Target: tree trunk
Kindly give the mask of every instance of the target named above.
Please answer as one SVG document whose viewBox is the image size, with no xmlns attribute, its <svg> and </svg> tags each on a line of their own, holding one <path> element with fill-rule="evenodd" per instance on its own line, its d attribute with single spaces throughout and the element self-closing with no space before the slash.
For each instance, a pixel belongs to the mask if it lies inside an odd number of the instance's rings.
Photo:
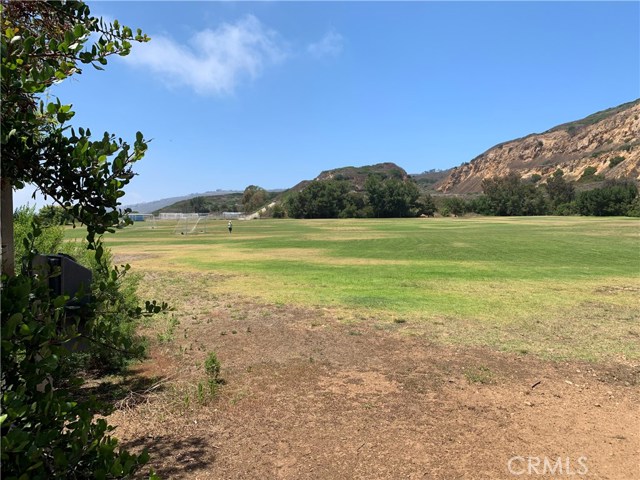
<svg viewBox="0 0 640 480">
<path fill-rule="evenodd" d="M 5 178 L 0 178 L 0 225 L 1 251 L 2 273 L 11 276 L 15 276 L 14 230 L 13 221 L 13 193 L 11 183 Z"/>
</svg>

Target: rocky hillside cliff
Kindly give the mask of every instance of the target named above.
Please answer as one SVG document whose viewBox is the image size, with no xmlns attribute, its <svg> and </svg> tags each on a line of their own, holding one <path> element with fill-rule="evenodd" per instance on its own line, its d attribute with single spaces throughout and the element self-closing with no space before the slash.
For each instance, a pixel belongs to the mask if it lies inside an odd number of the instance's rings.
<svg viewBox="0 0 640 480">
<path fill-rule="evenodd" d="M 481 183 L 483 179 L 498 176 L 503 176 L 514 170 L 526 179 L 534 175 L 540 175 L 542 181 L 560 167 L 568 180 L 577 180 L 587 167 L 595 167 L 598 174 L 607 178 L 640 180 L 640 99 L 589 116 L 581 120 L 557 126 L 541 134 L 534 134 L 497 145 L 467 163 L 453 169 L 449 175 L 436 186 L 437 190 L 446 193 L 472 193 L 481 191 Z"/>
</svg>

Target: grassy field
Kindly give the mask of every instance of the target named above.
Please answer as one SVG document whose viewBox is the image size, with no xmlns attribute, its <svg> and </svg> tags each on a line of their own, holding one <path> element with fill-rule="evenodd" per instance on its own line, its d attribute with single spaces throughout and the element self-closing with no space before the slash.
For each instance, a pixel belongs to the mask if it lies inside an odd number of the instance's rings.
<svg viewBox="0 0 640 480">
<path fill-rule="evenodd" d="M 137 272 L 170 272 L 167 277 L 182 284 L 192 296 L 238 294 L 266 303 L 324 309 L 346 322 L 371 322 L 378 328 L 400 328 L 408 335 L 426 335 L 437 343 L 488 346 L 496 349 L 557 359 L 570 358 L 589 360 L 613 359 L 622 361 L 640 359 L 639 293 L 640 289 L 640 223 L 630 218 L 513 218 L 414 219 L 396 220 L 268 220 L 236 222 L 231 236 L 222 220 L 199 226 L 196 233 L 187 235 L 174 234 L 175 222 L 152 224 L 142 222 L 106 237 L 106 242 L 118 259 L 132 264 Z M 195 286 L 189 278 L 191 272 L 214 272 L 219 280 Z M 67 230 L 68 238 L 81 238 L 82 229 Z"/>
</svg>

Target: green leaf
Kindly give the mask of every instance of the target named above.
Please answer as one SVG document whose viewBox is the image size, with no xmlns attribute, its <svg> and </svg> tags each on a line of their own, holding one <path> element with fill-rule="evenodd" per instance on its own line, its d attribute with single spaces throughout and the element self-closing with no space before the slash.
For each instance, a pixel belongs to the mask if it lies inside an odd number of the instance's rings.
<svg viewBox="0 0 640 480">
<path fill-rule="evenodd" d="M 13 335 L 18 324 L 23 321 L 23 314 L 18 312 L 9 317 L 3 330 L 3 336 L 11 336 Z"/>
<path fill-rule="evenodd" d="M 31 51 L 35 42 L 35 38 L 33 37 L 27 37 L 23 43 L 23 48 L 25 53 L 29 54 Z"/>
<path fill-rule="evenodd" d="M 76 38 L 79 38 L 83 36 L 85 32 L 85 29 L 83 25 L 81 24 L 77 24 L 74 28 L 73 32 Z"/>
</svg>

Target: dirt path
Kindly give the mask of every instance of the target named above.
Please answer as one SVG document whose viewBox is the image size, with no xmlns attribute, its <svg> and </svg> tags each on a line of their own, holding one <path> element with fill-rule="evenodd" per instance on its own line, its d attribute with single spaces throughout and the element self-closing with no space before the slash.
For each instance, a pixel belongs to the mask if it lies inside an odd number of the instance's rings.
<svg viewBox="0 0 640 480">
<path fill-rule="evenodd" d="M 129 404 L 112 415 L 110 421 L 119 426 L 115 434 L 130 447 L 148 446 L 154 468 L 165 478 L 214 479 L 454 479 L 553 478 L 543 474 L 545 456 L 559 478 L 639 479 L 640 439 L 640 367 L 618 364 L 596 366 L 583 363 L 555 363 L 482 349 L 443 347 L 431 343 L 427 337 L 406 335 L 401 324 L 383 328 L 367 323 L 347 325 L 334 319 L 330 312 L 259 304 L 238 298 L 226 303 L 202 305 L 182 315 L 172 342 L 152 346 L 152 358 L 136 370 L 140 376 L 171 378 L 136 406 Z M 214 400 L 196 402 L 193 386 L 205 377 L 202 367 L 207 351 L 217 351 L 225 381 Z"/>
</svg>

